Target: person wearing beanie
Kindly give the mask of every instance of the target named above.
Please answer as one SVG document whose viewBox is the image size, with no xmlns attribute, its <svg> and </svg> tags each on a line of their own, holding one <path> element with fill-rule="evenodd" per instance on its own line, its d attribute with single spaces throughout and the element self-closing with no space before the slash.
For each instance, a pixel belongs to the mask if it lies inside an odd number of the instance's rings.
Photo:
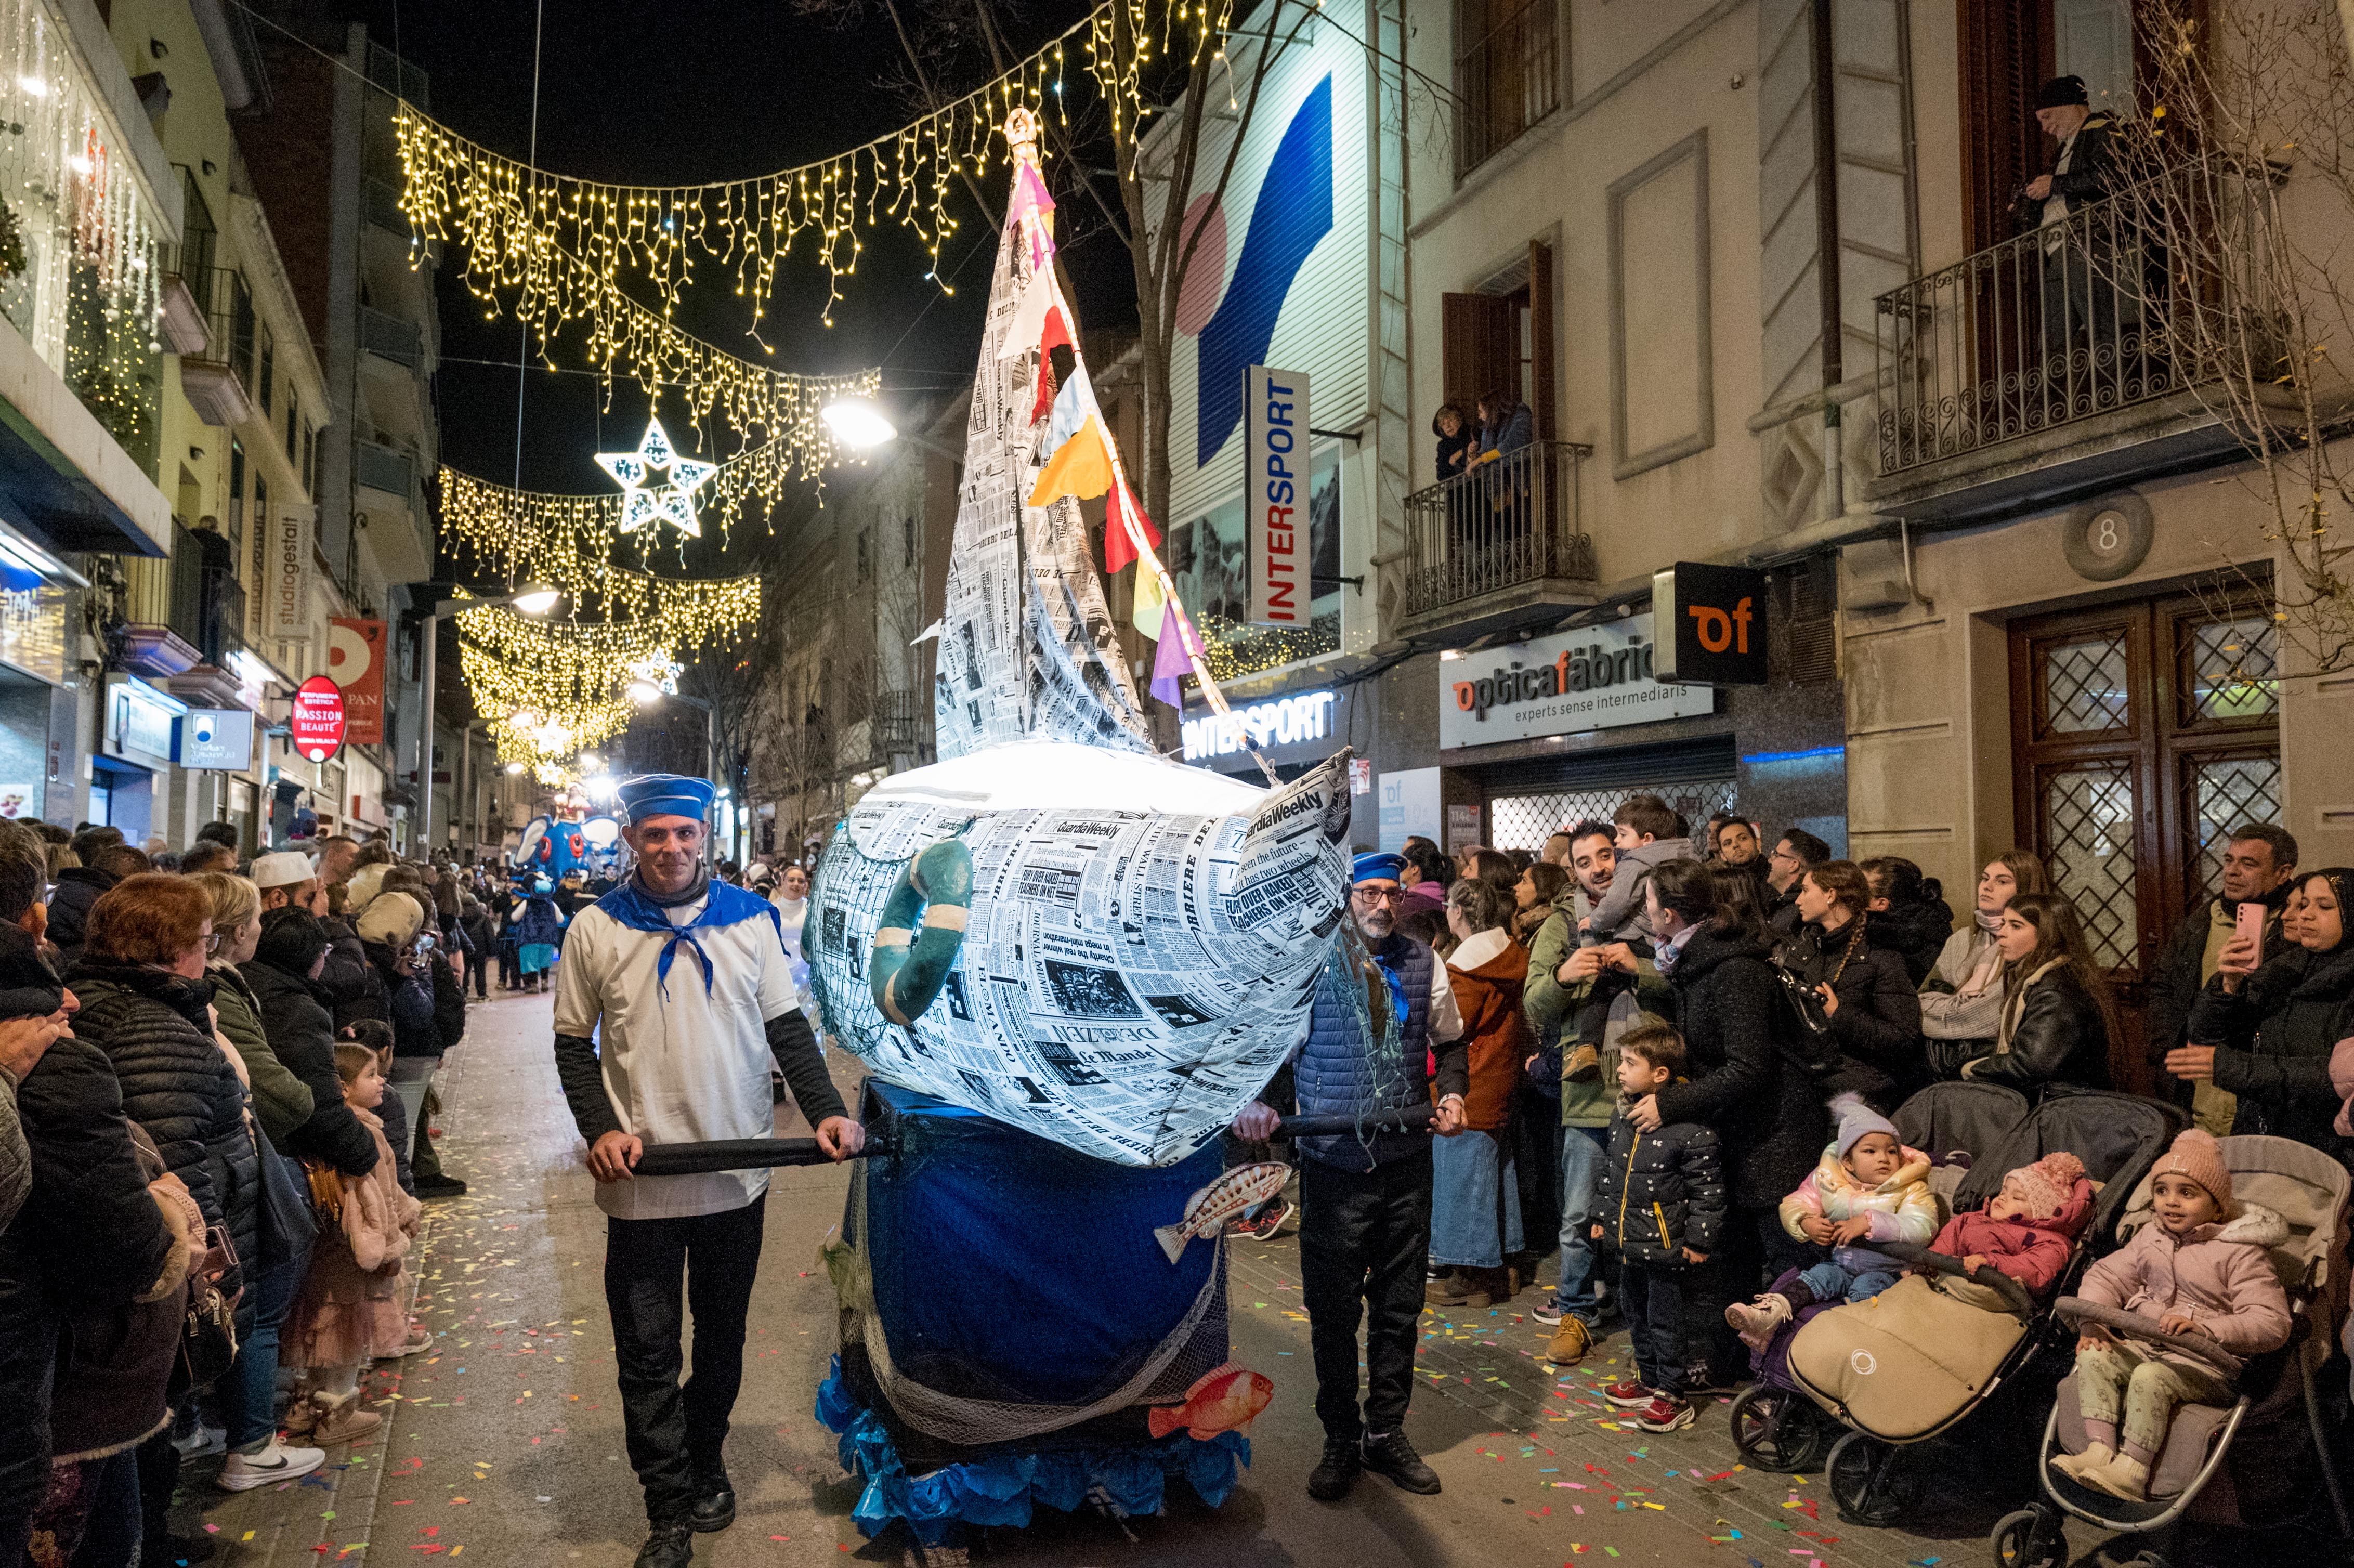
<svg viewBox="0 0 2354 1568">
<path fill-rule="evenodd" d="M 2081 216 L 2110 195 L 2117 178 L 2116 120 L 2092 106 L 2084 79 L 2069 74 L 2048 80 L 2038 94 L 2036 115 L 2041 129 L 2057 143 L 2052 169 L 2020 186 L 2012 205 L 2013 220 L 2021 231 L 2041 230 L 2043 354 L 2060 359 L 2059 375 L 2046 395 L 2063 397 L 2070 350 L 2087 346 L 2086 334 L 2115 331 L 2118 302 L 2115 281 L 2108 268 L 2115 263 L 2117 238 L 2111 224 Z"/>
<path fill-rule="evenodd" d="M 2034 1298 L 2045 1298 L 2053 1290 L 2072 1255 L 2073 1240 L 2090 1213 L 2094 1191 L 2079 1158 L 2061 1150 L 2007 1173 L 2000 1189 L 1984 1209 L 1954 1214 L 1931 1244 L 1931 1250 L 1960 1259 L 1972 1271 L 1987 1266 L 2016 1281 Z"/>
<path fill-rule="evenodd" d="M 2267 1207 L 2235 1202 L 2231 1175 L 2216 1139 L 2195 1127 L 2180 1134 L 2153 1169 L 2150 1182 L 2151 1216 L 2123 1247 L 2088 1268 L 2077 1293 L 2083 1300 L 2151 1319 L 2165 1334 L 2201 1336 L 2244 1359 L 2285 1345 L 2292 1326 L 2287 1300 L 2269 1254 L 2290 1238 L 2286 1221 Z M 2151 1466 L 2163 1449 L 2174 1414 L 2183 1403 L 2229 1406 L 2235 1395 L 2232 1382 L 2201 1359 L 2154 1340 L 2115 1336 L 2088 1322 L 2081 1330 L 2076 1361 L 2077 1392 L 2088 1445 L 2082 1453 L 2055 1457 L 2053 1467 L 2080 1485 L 2128 1500 L 2146 1500 Z"/>
<path fill-rule="evenodd" d="M 1724 1319 L 1754 1351 L 1763 1351 L 1774 1333 L 1803 1308 L 1819 1301 L 1862 1302 L 1893 1286 L 1903 1270 L 1893 1258 L 1851 1245 L 1859 1242 L 1928 1242 L 1936 1229 L 1936 1201 L 1927 1185 L 1928 1156 L 1903 1145 L 1894 1126 L 1856 1095 L 1840 1095 L 1829 1104 L 1839 1123 L 1815 1171 L 1778 1205 L 1783 1227 L 1793 1237 L 1830 1250 L 1827 1257 L 1800 1271 L 1779 1289 L 1726 1307 Z"/>
</svg>

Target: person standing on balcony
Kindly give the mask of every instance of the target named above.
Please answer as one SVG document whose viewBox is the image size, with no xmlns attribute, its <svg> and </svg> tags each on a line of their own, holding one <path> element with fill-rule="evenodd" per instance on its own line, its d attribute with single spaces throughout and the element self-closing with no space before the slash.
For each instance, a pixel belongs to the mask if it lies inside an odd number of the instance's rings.
<svg viewBox="0 0 2354 1568">
<path fill-rule="evenodd" d="M 2113 334 L 2118 316 L 2117 244 L 2109 219 L 2078 217 L 2111 195 L 2116 175 L 2115 119 L 2092 109 L 2083 79 L 2070 74 L 2048 80 L 2038 94 L 2036 114 L 2041 129 L 2058 144 L 2052 173 L 2029 180 L 2014 201 L 2013 217 L 2021 230 L 2039 230 L 2045 372 L 2055 390 L 2066 386 L 2068 358 L 2092 336 L 2091 348 Z"/>
</svg>

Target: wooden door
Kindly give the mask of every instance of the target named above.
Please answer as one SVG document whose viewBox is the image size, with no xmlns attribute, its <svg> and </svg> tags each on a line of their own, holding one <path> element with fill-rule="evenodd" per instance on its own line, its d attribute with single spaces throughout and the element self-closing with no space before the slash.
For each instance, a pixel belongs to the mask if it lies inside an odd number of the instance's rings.
<svg viewBox="0 0 2354 1568">
<path fill-rule="evenodd" d="M 2021 839 L 2042 858 L 2056 885 L 2074 904 L 2095 955 L 2110 972 L 2127 1034 L 2128 1085 L 2145 1092 L 2151 1086 L 2139 1021 L 2147 975 L 2184 912 L 2213 895 L 2229 832 L 2244 821 L 2279 822 L 2281 810 L 2276 630 L 2264 605 L 2213 594 L 2181 594 L 2020 620 L 2009 630 L 2016 820 Z"/>
</svg>

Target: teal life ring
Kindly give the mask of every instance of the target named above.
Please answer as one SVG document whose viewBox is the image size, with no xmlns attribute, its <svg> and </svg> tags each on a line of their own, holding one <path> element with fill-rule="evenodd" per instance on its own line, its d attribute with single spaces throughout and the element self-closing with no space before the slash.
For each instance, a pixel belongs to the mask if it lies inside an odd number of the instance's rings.
<svg viewBox="0 0 2354 1568">
<path fill-rule="evenodd" d="M 967 927 L 974 881 L 971 853 L 960 840 L 949 839 L 925 848 L 901 870 L 883 906 L 869 963 L 869 980 L 875 1006 L 891 1022 L 907 1028 L 935 1001 L 955 962 Z"/>
</svg>

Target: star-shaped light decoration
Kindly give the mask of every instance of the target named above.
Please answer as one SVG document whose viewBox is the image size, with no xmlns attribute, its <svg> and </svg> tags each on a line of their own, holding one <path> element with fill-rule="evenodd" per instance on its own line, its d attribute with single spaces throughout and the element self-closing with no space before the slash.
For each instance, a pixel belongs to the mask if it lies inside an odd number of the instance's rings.
<svg viewBox="0 0 2354 1568">
<path fill-rule="evenodd" d="M 619 530 L 625 534 L 659 521 L 667 520 L 686 535 L 699 537 L 700 530 L 692 495 L 717 471 L 717 465 L 688 459 L 676 453 L 657 418 L 651 420 L 635 452 L 597 454 L 595 461 L 624 489 L 624 504 Z"/>
</svg>

